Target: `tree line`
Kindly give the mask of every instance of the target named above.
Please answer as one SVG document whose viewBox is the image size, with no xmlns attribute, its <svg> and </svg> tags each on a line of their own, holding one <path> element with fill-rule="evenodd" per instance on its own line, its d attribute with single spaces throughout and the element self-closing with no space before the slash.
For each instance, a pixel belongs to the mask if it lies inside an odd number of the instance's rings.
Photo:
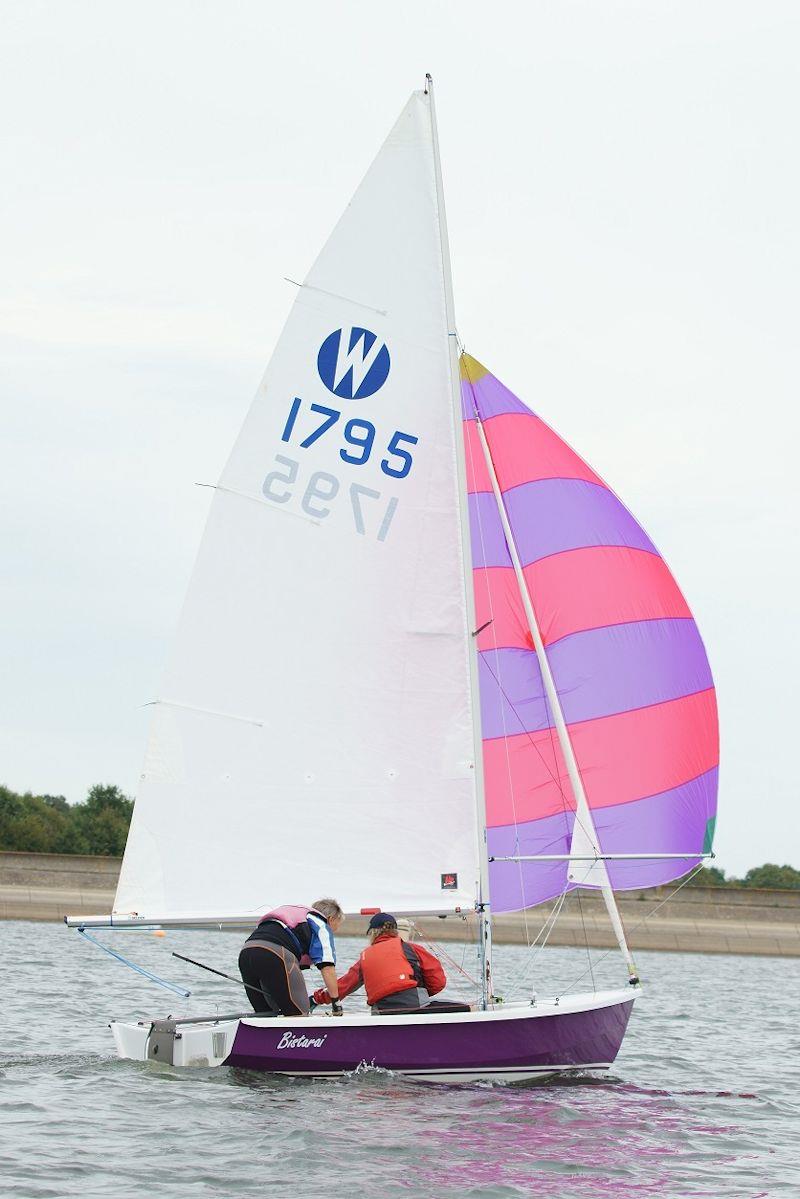
<svg viewBox="0 0 800 1199">
<path fill-rule="evenodd" d="M 85 800 L 70 805 L 62 795 L 35 795 L 29 792 L 19 794 L 0 784 L 0 850 L 28 852 L 122 856 L 134 802 L 113 784 L 96 784 L 89 789 Z M 704 867 L 693 876 L 692 883 L 698 886 L 800 889 L 800 872 L 789 865 L 767 863 L 751 869 L 741 878 L 729 877 L 718 867 Z"/>
<path fill-rule="evenodd" d="M 96 784 L 89 789 L 85 800 L 70 805 L 62 795 L 35 795 L 29 792 L 19 794 L 0 784 L 0 850 L 28 852 L 120 856 L 124 849 L 134 803 L 116 785 Z"/>
<path fill-rule="evenodd" d="M 750 869 L 743 878 L 727 877 L 724 871 L 716 867 L 701 868 L 692 878 L 692 884 L 698 886 L 727 887 L 742 887 L 776 889 L 800 889 L 800 872 L 789 865 L 781 865 L 768 863 Z"/>
</svg>

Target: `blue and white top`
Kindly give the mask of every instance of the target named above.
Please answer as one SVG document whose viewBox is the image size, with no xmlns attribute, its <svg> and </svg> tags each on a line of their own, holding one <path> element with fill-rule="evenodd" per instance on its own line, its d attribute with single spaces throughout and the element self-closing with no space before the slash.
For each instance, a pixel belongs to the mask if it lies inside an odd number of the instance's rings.
<svg viewBox="0 0 800 1199">
<path fill-rule="evenodd" d="M 312 911 L 308 914 L 306 922 L 310 929 L 311 934 L 309 947 L 307 953 L 313 964 L 317 966 L 327 965 L 336 966 L 336 956 L 334 935 L 326 920 Z M 297 929 L 293 930 L 297 934 Z"/>
<path fill-rule="evenodd" d="M 266 914 L 247 941 L 280 945 L 296 955 L 302 968 L 307 968 L 312 964 L 320 968 L 324 966 L 336 966 L 336 956 L 334 935 L 325 918 L 315 910 L 297 905 L 287 905 Z"/>
</svg>

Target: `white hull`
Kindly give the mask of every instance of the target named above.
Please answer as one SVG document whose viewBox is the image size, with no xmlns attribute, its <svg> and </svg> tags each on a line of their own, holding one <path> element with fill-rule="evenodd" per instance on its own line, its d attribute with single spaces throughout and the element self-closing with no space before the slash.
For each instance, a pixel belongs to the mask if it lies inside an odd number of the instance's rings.
<svg viewBox="0 0 800 1199">
<path fill-rule="evenodd" d="M 339 1077 L 364 1068 L 379 1068 L 422 1081 L 456 1083 L 487 1081 L 514 1083 L 543 1079 L 558 1074 L 608 1069 L 616 1057 L 638 989 L 629 989 L 498 1008 L 491 1011 L 375 1018 L 368 1014 L 333 1017 L 328 1014 L 301 1019 L 248 1016 L 178 1021 L 111 1022 L 118 1056 L 134 1060 L 162 1062 L 177 1068 L 235 1066 L 287 1077 L 324 1078 Z"/>
</svg>

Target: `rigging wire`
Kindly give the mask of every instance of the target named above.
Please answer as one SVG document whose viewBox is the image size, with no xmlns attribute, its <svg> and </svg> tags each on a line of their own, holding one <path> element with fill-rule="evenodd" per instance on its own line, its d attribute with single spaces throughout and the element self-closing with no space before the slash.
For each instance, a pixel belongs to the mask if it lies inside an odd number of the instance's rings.
<svg viewBox="0 0 800 1199">
<path fill-rule="evenodd" d="M 458 964 L 455 959 L 432 938 L 423 934 L 416 924 L 412 922 L 412 929 L 417 939 L 438 957 L 445 960 L 453 969 L 459 973 L 478 991 L 482 984 L 470 975 L 463 965 L 466 955 L 467 946 L 471 943 L 466 940 L 463 944 L 462 963 Z"/>
<path fill-rule="evenodd" d="M 575 883 L 567 882 L 564 889 L 557 899 L 555 905 L 544 921 L 535 939 L 527 946 L 531 952 L 527 965 L 523 967 L 516 984 L 509 994 L 509 998 L 518 994 L 527 983 L 527 977 L 538 960 L 547 944 L 559 918 L 568 896 L 578 891 L 581 885 L 592 870 L 593 862 L 583 866 L 585 873 L 584 878 Z M 543 936 L 540 945 L 538 939 Z"/>
<path fill-rule="evenodd" d="M 466 958 L 467 948 L 470 942 L 466 940 L 462 944 L 462 957 L 461 962 L 458 968 L 461 973 L 465 975 L 465 977 L 469 977 L 466 972 L 464 965 Z"/>
<path fill-rule="evenodd" d="M 485 661 L 485 665 L 497 684 L 498 688 L 509 707 L 516 717 L 520 724 L 520 730 L 528 739 L 554 783 L 561 797 L 564 817 L 572 813 L 575 817 L 575 822 L 584 828 L 576 810 L 567 806 L 567 799 L 559 775 L 549 768 L 545 758 L 529 731 L 525 729 L 523 720 L 515 704 L 503 687 L 500 678 L 492 669 L 489 663 Z M 555 743 L 553 739 L 554 727 L 549 725 L 550 740 L 554 759 L 556 758 Z M 551 848 L 559 843 L 559 837 L 553 837 L 543 848 Z M 567 824 L 564 834 L 565 838 L 570 837 L 570 830 Z M 550 712 L 549 704 L 545 695 L 545 705 Z"/>
<path fill-rule="evenodd" d="M 586 950 L 588 967 L 592 985 L 592 991 L 596 993 L 596 986 L 593 967 L 582 905 L 582 901 L 580 889 L 578 887 L 575 892 L 577 898 Z"/>
<path fill-rule="evenodd" d="M 528 980 L 527 975 L 532 972 L 534 966 L 545 947 L 556 924 L 570 888 L 566 886 L 559 896 L 553 908 L 545 920 L 535 938 L 527 947 L 531 951 L 527 963 L 523 968 L 517 979 L 516 983 L 509 992 L 508 998 L 511 999 L 527 987 Z M 540 936 L 543 940 L 538 944 Z M 535 997 L 535 983 L 533 988 Z"/>
<path fill-rule="evenodd" d="M 632 928 L 628 930 L 629 936 L 639 929 L 650 919 L 685 886 L 705 867 L 701 863 L 681 881 L 679 885 L 663 899 Z M 556 998 L 560 998 L 581 981 L 590 970 L 586 969 L 565 987 L 560 990 Z M 617 946 L 608 949 L 598 958 L 594 962 L 595 968 L 615 951 Z"/>
</svg>

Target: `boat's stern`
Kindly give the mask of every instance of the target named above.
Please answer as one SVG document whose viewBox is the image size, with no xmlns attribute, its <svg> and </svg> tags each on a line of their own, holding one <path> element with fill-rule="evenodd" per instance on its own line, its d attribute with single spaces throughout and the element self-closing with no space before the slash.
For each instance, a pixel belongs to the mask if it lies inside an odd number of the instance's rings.
<svg viewBox="0 0 800 1199">
<path fill-rule="evenodd" d="M 199 1022 L 166 1020 L 132 1022 L 112 1021 L 110 1025 L 119 1057 L 141 1061 L 153 1061 L 180 1067 L 215 1067 L 223 1064 L 230 1054 L 239 1023 L 238 1019 L 211 1020 Z"/>
</svg>

